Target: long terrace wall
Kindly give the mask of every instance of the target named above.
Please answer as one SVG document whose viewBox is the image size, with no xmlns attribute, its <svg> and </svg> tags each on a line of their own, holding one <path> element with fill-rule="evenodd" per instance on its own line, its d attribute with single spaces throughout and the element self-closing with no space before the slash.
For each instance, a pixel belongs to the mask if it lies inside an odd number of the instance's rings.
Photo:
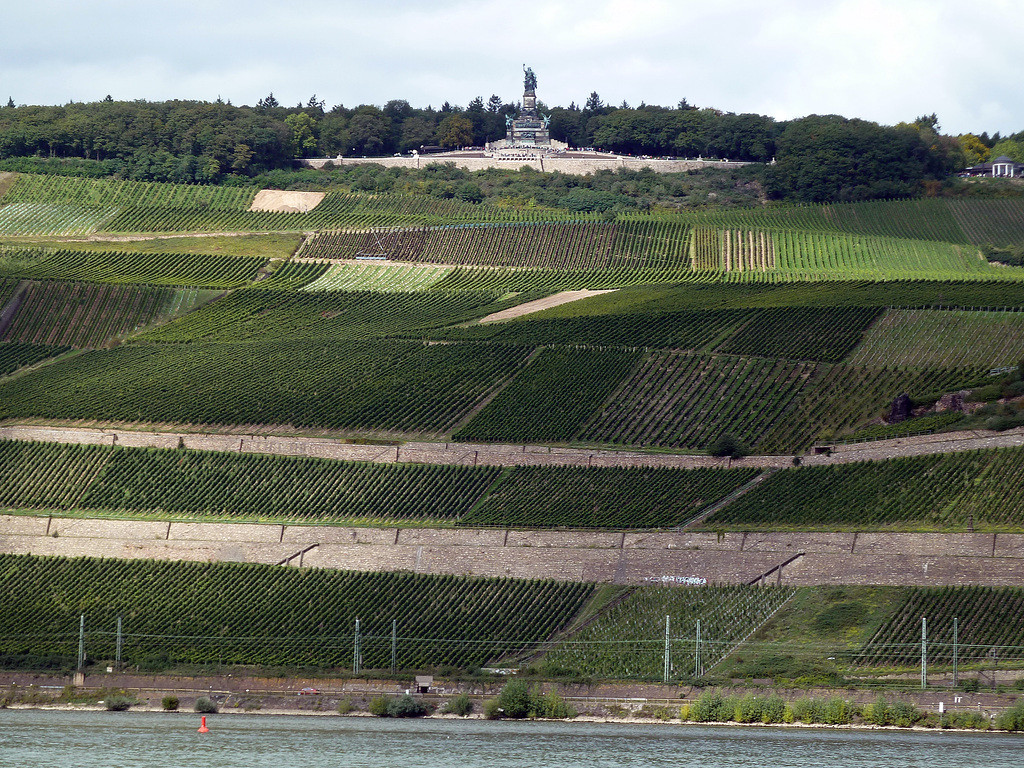
<svg viewBox="0 0 1024 768">
<path fill-rule="evenodd" d="M 675 173 L 693 171 L 708 167 L 725 168 L 740 167 L 749 163 L 712 160 L 669 160 L 608 156 L 589 158 L 548 156 L 544 157 L 464 157 L 441 154 L 410 157 L 338 158 L 307 159 L 302 161 L 304 165 L 319 169 L 329 162 L 338 167 L 368 164 L 375 164 L 383 166 L 416 169 L 432 163 L 452 163 L 460 168 L 471 171 L 499 168 L 510 170 L 518 170 L 525 166 L 544 172 L 558 171 L 565 174 L 578 175 L 594 174 L 599 171 L 624 169 L 631 170 L 650 169 L 660 173 Z"/>
<path fill-rule="evenodd" d="M 176 448 L 313 457 L 355 461 L 507 466 L 536 465 L 611 467 L 667 467 L 671 468 L 734 467 L 786 468 L 793 466 L 791 456 L 751 456 L 736 460 L 699 455 L 596 450 L 526 445 L 406 442 L 393 445 L 373 445 L 351 444 L 339 439 L 290 436 L 137 431 L 125 429 L 15 425 L 0 426 L 0 440 L 17 440 L 139 447 Z M 905 456 L 954 452 L 987 448 L 1024 446 L 1024 427 L 1000 433 L 980 430 L 886 440 L 847 446 L 837 446 L 831 454 L 810 455 L 802 458 L 803 466 L 817 466 Z"/>
<path fill-rule="evenodd" d="M 770 533 L 600 532 L 522 531 L 499 529 L 410 529 L 129 521 L 19 516 L 0 516 L 0 553 L 261 563 L 337 569 L 532 578 L 641 585 L 685 583 L 693 578 L 722 583 L 772 582 L 795 585 L 852 584 L 927 586 L 962 585 L 1019 585 L 1024 583 L 1024 534 Z"/>
</svg>

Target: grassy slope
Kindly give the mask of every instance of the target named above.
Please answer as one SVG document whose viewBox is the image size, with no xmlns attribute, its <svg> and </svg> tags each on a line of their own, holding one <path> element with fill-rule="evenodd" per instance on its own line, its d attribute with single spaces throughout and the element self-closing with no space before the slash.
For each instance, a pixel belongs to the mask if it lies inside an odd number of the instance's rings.
<svg viewBox="0 0 1024 768">
<path fill-rule="evenodd" d="M 842 654 L 854 651 L 867 643 L 902 604 L 908 590 L 904 588 L 882 587 L 841 586 L 833 587 L 801 588 L 794 597 L 744 644 L 715 668 L 715 675 L 726 678 L 816 678 L 824 682 L 842 669 Z"/>
</svg>

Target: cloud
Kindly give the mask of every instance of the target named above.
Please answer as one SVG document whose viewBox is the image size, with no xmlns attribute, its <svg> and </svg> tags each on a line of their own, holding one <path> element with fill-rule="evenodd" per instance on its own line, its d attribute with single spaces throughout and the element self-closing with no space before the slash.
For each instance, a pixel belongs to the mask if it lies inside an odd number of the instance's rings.
<svg viewBox="0 0 1024 768">
<path fill-rule="evenodd" d="M 523 62 L 533 67 L 539 78 L 538 96 L 548 105 L 580 103 L 595 89 L 609 103 L 674 105 L 679 99 L 736 112 L 756 112 L 784 119 L 815 113 L 833 113 L 891 123 L 936 111 L 947 132 L 1024 130 L 1024 109 L 1016 98 L 1022 73 L 1016 42 L 1024 32 L 1024 7 L 1009 0 L 993 0 L 982 15 L 954 0 L 776 0 L 720 0 L 716 3 L 690 0 L 553 0 L 527 8 L 493 0 L 463 0 L 356 2 L 239 0 L 152 0 L 148 2 L 41 0 L 0 10 L 0 26 L 20 32 L 8 36 L 0 56 L 0 83 L 18 103 L 53 103 L 101 98 L 108 93 L 119 99 L 224 99 L 251 104 L 272 90 L 282 103 L 294 105 L 315 93 L 330 104 L 382 103 L 400 97 L 419 107 L 448 101 L 464 105 L 476 95 L 516 100 L 521 97 Z"/>
</svg>

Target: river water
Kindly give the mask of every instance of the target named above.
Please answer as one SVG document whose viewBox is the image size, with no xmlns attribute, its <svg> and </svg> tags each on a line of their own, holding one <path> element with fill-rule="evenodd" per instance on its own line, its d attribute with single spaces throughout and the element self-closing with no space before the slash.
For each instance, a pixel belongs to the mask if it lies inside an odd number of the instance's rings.
<svg viewBox="0 0 1024 768">
<path fill-rule="evenodd" d="M 189 713 L 0 710 L 0 766 L 7 768 L 197 768 L 281 768 L 301 765 L 322 768 L 560 768 L 595 768 L 631 766 L 686 768 L 870 768 L 1005 768 L 1019 764 L 1024 756 L 1024 735 L 676 725 L 462 721 L 221 714 L 208 717 L 209 734 L 198 734 L 199 715 Z"/>
</svg>

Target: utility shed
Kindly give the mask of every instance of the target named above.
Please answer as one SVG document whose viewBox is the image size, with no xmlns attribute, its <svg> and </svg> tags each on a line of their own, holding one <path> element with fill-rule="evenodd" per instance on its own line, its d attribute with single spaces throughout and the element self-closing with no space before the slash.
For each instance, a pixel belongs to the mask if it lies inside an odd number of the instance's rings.
<svg viewBox="0 0 1024 768">
<path fill-rule="evenodd" d="M 433 683 L 433 676 L 415 676 L 415 689 L 416 693 L 424 694 L 429 693 L 431 687 Z"/>
</svg>

